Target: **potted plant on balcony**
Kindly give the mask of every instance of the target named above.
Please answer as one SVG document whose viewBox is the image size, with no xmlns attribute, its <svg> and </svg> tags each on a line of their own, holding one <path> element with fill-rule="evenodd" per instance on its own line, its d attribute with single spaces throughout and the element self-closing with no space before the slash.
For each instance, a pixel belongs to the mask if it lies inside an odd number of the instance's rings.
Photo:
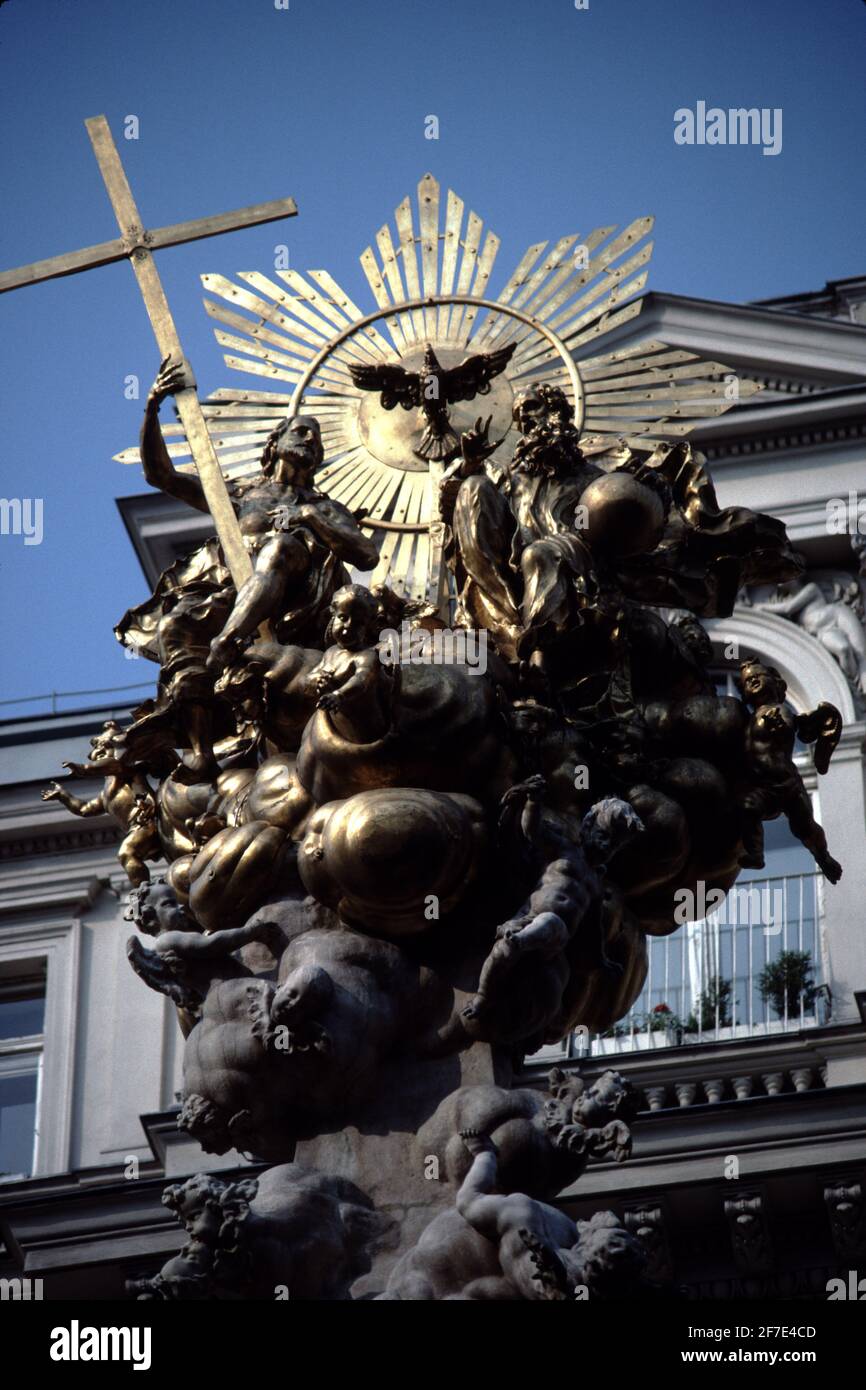
<svg viewBox="0 0 866 1390">
<path fill-rule="evenodd" d="M 706 988 L 697 995 L 695 1012 L 690 1013 L 684 1027 L 684 1033 L 714 1032 L 718 1024 L 719 1029 L 730 1027 L 732 1023 L 732 1008 L 731 999 L 733 987 L 731 980 L 718 977 L 711 980 Z"/>
<path fill-rule="evenodd" d="M 672 1010 L 666 1002 L 658 1003 L 645 1017 L 644 1026 L 648 1035 L 648 1046 L 669 1046 L 681 1043 L 684 1027 L 682 1020 Z M 655 1039 L 657 1034 L 664 1034 L 662 1038 Z"/>
<path fill-rule="evenodd" d="M 757 979 L 758 990 L 762 1001 L 769 1004 L 779 1019 L 790 1018 L 799 1014 L 801 1003 L 804 1012 L 810 1012 L 814 1006 L 817 990 L 813 980 L 813 965 L 809 951 L 786 950 L 781 952 L 777 958 L 764 966 Z"/>
</svg>

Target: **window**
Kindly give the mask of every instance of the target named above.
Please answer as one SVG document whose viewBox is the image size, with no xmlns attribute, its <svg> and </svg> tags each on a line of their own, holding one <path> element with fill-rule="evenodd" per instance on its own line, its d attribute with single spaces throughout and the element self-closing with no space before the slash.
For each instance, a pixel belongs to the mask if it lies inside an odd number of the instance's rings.
<svg viewBox="0 0 866 1390">
<path fill-rule="evenodd" d="M 46 982 L 44 964 L 30 963 L 29 973 L 21 973 L 22 962 L 15 962 L 16 974 L 0 974 L 0 1182 L 19 1180 L 32 1175 L 36 1163 L 38 1139 L 38 1117 L 42 1064 Z"/>
</svg>

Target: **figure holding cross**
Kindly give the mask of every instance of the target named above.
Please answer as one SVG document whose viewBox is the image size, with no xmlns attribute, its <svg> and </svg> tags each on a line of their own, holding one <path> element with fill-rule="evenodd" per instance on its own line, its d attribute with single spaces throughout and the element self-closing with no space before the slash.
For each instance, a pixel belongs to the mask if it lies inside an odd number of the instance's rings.
<svg viewBox="0 0 866 1390">
<path fill-rule="evenodd" d="M 258 475 L 227 485 L 221 471 L 152 254 L 156 249 L 296 215 L 294 200 L 286 199 L 155 230 L 145 230 L 104 115 L 85 123 L 122 235 L 111 241 L 0 274 L 0 293 L 128 258 L 132 263 L 164 362 L 148 399 L 140 442 L 146 481 L 213 517 L 217 536 L 161 576 L 152 600 L 124 616 L 115 632 L 123 643 L 162 665 L 157 701 L 134 727 L 157 726 L 163 738 L 166 727 L 184 749 L 188 771 L 203 776 L 214 772 L 212 703 L 215 673 L 237 656 L 243 643 L 261 626 L 272 622 L 274 635 L 285 642 L 321 638 L 330 597 L 349 578 L 342 561 L 365 570 L 374 568 L 379 555 L 349 511 L 311 489 L 312 474 L 324 457 L 318 423 L 311 417 L 298 417 L 279 426 L 268 439 Z M 174 470 L 157 420 L 161 402 L 174 395 L 196 469 L 196 476 L 185 476 Z"/>
<path fill-rule="evenodd" d="M 292 198 L 256 205 L 237 211 L 152 230 L 145 230 L 105 116 L 88 119 L 85 125 L 122 235 L 113 240 L 0 273 L 0 293 L 127 259 L 133 267 L 161 354 L 183 360 L 183 351 L 154 260 L 154 250 L 294 216 L 298 211 Z M 228 497 L 221 471 L 195 389 L 195 380 L 187 363 L 187 377 L 178 388 L 176 405 L 190 445 L 191 453 L 233 577 L 239 586 L 249 576 L 250 564 Z"/>
<path fill-rule="evenodd" d="M 237 589 L 227 568 L 219 537 L 213 539 L 163 573 L 151 600 L 126 614 L 115 631 L 122 643 L 161 664 L 158 704 L 143 721 L 148 728 L 168 722 L 181 744 L 193 750 L 184 759 L 190 770 L 205 777 L 214 771 L 212 709 L 215 675 L 238 660 L 244 643 L 266 622 L 278 641 L 315 646 L 323 639 L 331 597 L 349 578 L 345 563 L 366 571 L 375 567 L 379 554 L 346 507 L 314 490 L 311 477 L 324 458 L 318 422 L 311 416 L 298 416 L 279 424 L 266 441 L 258 474 L 229 482 L 225 488 L 252 566 L 248 579 Z M 174 469 L 161 432 L 158 415 L 162 400 L 185 387 L 185 365 L 166 358 L 147 400 L 139 445 L 147 482 L 203 512 L 209 509 L 202 481 Z"/>
</svg>

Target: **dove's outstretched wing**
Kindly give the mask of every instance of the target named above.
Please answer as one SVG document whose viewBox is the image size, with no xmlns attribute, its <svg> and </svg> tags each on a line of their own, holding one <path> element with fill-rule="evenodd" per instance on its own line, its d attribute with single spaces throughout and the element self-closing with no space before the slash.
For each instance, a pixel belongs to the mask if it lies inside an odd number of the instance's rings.
<svg viewBox="0 0 866 1390">
<path fill-rule="evenodd" d="M 467 358 L 459 365 L 446 371 L 441 377 L 441 394 L 447 404 L 471 400 L 477 395 L 487 393 L 492 380 L 504 371 L 517 346 L 512 343 L 505 347 L 489 353 L 478 353 Z"/>
<path fill-rule="evenodd" d="M 349 371 L 354 384 L 363 390 L 380 392 L 380 402 L 384 409 L 390 410 L 399 405 L 408 410 L 420 404 L 420 378 L 418 374 L 407 372 L 404 368 L 391 364 L 384 363 L 372 365 L 354 364 L 349 365 Z"/>
<path fill-rule="evenodd" d="M 821 701 L 815 710 L 797 715 L 797 733 L 803 742 L 815 745 L 813 751 L 813 758 L 816 769 L 822 775 L 827 772 L 831 757 L 839 742 L 843 723 L 840 711 L 831 703 Z"/>
</svg>

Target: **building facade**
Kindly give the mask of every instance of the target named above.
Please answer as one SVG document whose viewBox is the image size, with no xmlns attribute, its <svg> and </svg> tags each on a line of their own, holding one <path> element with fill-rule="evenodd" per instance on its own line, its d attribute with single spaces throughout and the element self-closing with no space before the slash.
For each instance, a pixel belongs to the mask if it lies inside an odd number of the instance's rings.
<svg viewBox="0 0 866 1390">
<path fill-rule="evenodd" d="M 645 1237 L 655 1274 L 699 1297 L 826 1297 L 827 1281 L 852 1269 L 866 1273 L 866 653 L 866 279 L 832 282 L 820 291 L 743 307 L 651 293 L 640 315 L 640 334 L 727 364 L 736 375 L 761 381 L 763 392 L 695 432 L 692 439 L 708 456 L 721 506 L 742 505 L 780 517 L 807 564 L 805 579 L 787 593 L 744 592 L 731 618 L 708 623 L 723 689 L 740 657 L 756 656 L 779 668 L 798 713 L 828 701 L 843 713 L 843 734 L 826 776 L 818 777 L 804 748 L 797 761 L 844 877 L 829 885 L 780 820 L 767 827 L 766 868 L 744 876 L 726 906 L 651 944 L 648 983 L 630 1015 L 605 1037 L 578 1036 L 527 1061 L 525 1081 L 540 1085 L 553 1064 L 591 1076 L 613 1065 L 633 1082 L 643 1102 L 627 1164 L 596 1164 L 562 1200 L 577 1217 L 609 1205 Z M 0 722 L 0 1277 L 41 1279 L 44 1298 L 123 1297 L 124 1280 L 153 1273 L 181 1243 L 179 1228 L 159 1202 L 166 1177 L 247 1165 L 242 1155 L 205 1158 L 175 1127 L 182 1043 L 173 1005 L 140 985 L 126 961 L 125 877 L 116 860 L 117 831 L 104 813 L 78 819 L 40 795 L 66 758 L 81 759 L 104 720 L 128 712 L 125 704 Z M 120 501 L 122 517 L 149 581 L 208 532 L 208 519 L 154 493 Z M 634 325 L 625 325 L 612 347 L 639 341 Z M 93 785 L 72 781 L 69 788 L 87 798 Z"/>
</svg>

